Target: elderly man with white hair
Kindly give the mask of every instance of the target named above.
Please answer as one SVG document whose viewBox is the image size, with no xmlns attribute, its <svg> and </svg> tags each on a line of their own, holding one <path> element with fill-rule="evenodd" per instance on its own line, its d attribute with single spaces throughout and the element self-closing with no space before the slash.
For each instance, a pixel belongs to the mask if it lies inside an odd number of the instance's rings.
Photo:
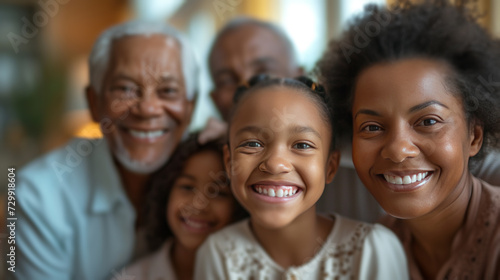
<svg viewBox="0 0 500 280">
<path fill-rule="evenodd" d="M 121 274 L 120 268 L 130 262 L 140 251 L 141 210 L 145 202 L 146 187 L 150 174 L 165 164 L 185 133 L 191 119 L 197 90 L 198 69 L 191 49 L 182 35 L 177 31 L 163 23 L 133 21 L 112 27 L 104 32 L 97 40 L 90 56 L 90 82 L 86 94 L 93 120 L 100 123 L 104 139 L 74 139 L 65 146 L 34 161 L 20 171 L 18 175 L 15 273 L 6 274 L 13 279 L 107 279 Z"/>
</svg>

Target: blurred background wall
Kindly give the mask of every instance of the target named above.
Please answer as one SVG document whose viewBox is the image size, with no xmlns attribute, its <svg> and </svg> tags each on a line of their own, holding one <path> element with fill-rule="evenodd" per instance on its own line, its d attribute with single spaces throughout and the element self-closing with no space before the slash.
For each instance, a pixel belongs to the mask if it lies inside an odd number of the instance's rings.
<svg viewBox="0 0 500 280">
<path fill-rule="evenodd" d="M 391 4 L 394 0 L 98 0 L 0 0 L 0 199 L 0 217 L 4 222 L 7 167 L 20 168 L 32 159 L 62 145 L 72 136 L 79 135 L 91 137 L 100 135 L 97 126 L 91 123 L 83 90 L 88 83 L 87 58 L 93 43 L 100 33 L 109 26 L 134 18 L 160 19 L 167 21 L 188 35 L 196 50 L 199 61 L 203 68 L 202 90 L 191 129 L 202 128 L 208 116 L 218 116 L 207 94 L 211 87 L 206 66 L 208 49 L 217 30 L 233 17 L 243 15 L 271 21 L 281 25 L 290 36 L 298 49 L 300 61 L 307 71 L 313 67 L 330 39 L 339 36 L 348 19 L 360 11 L 365 4 L 374 3 L 382 5 Z M 500 35 L 500 1 L 488 0 L 478 0 L 477 6 L 483 16 L 481 23 L 495 35 Z M 3 226 L 0 232 L 0 241 L 5 242 L 6 230 Z"/>
</svg>

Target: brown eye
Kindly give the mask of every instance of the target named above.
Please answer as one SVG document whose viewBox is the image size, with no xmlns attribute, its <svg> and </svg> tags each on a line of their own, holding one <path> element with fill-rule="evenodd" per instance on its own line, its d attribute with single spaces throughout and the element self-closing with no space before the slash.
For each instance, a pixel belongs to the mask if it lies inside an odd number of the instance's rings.
<svg viewBox="0 0 500 280">
<path fill-rule="evenodd" d="M 170 97 L 175 97 L 178 91 L 177 89 L 173 88 L 164 88 L 159 90 L 159 95 L 163 97 L 167 97 L 172 98 Z"/>
<path fill-rule="evenodd" d="M 431 126 L 437 124 L 437 121 L 434 119 L 426 119 L 424 120 L 420 123 L 424 126 Z"/>
<path fill-rule="evenodd" d="M 367 126 L 363 129 L 371 132 L 380 131 L 381 129 L 381 127 L 376 125 L 369 125 Z"/>
<path fill-rule="evenodd" d="M 138 96 L 138 92 L 139 90 L 137 87 L 121 85 L 116 85 L 118 86 L 112 86 L 110 89 L 112 94 L 120 98 L 133 98 Z"/>
<path fill-rule="evenodd" d="M 195 187 L 191 185 L 185 184 L 180 185 L 178 186 L 181 190 L 189 192 L 194 191 Z"/>
<path fill-rule="evenodd" d="M 256 148 L 262 147 L 263 146 L 259 143 L 254 141 L 249 141 L 251 142 L 247 142 L 242 145 L 243 146 L 245 147 Z"/>
<path fill-rule="evenodd" d="M 312 148 L 312 146 L 306 143 L 298 143 L 294 145 L 294 148 L 299 149 L 307 149 Z"/>
</svg>

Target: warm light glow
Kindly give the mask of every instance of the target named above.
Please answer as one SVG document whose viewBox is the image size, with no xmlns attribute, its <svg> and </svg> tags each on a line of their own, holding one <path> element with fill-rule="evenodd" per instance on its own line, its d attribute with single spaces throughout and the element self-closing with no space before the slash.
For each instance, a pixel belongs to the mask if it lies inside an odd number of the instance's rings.
<svg viewBox="0 0 500 280">
<path fill-rule="evenodd" d="M 173 15 L 184 3 L 184 0 L 170 0 L 166 1 L 162 0 L 133 0 L 132 4 L 134 8 L 137 13 L 137 17 L 152 20 L 159 20 L 166 19 Z"/>
<path fill-rule="evenodd" d="M 76 131 L 77 132 L 73 135 L 76 137 L 85 138 L 102 138 L 102 135 L 99 124 L 94 122 L 92 122 L 84 125 L 83 127 Z"/>
<path fill-rule="evenodd" d="M 352 19 L 352 17 L 360 13 L 364 10 L 365 5 L 370 4 L 377 4 L 375 5 L 383 6 L 387 4 L 385 0 L 349 0 L 347 1 L 345 0 L 341 2 L 341 23 L 344 27 L 348 20 Z"/>
<path fill-rule="evenodd" d="M 290 37 L 293 43 L 297 49 L 300 63 L 307 68 L 311 68 L 320 56 L 326 43 L 325 36 L 325 27 L 323 23 L 326 20 L 323 12 L 325 7 L 323 0 L 311 0 L 306 2 L 299 0 L 281 0 L 281 25 Z"/>
</svg>

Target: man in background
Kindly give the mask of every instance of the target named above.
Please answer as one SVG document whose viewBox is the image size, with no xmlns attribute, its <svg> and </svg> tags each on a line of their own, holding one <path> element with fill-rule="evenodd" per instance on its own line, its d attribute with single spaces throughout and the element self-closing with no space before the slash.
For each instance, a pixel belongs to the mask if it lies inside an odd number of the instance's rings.
<svg viewBox="0 0 500 280">
<path fill-rule="evenodd" d="M 198 87 L 197 82 L 198 70 L 190 47 L 182 35 L 166 24 L 135 21 L 115 26 L 103 32 L 94 45 L 89 59 L 90 81 L 86 94 L 93 120 L 99 123 L 105 139 L 74 139 L 65 146 L 32 162 L 19 172 L 17 192 L 17 252 L 16 272 L 6 274 L 13 279 L 108 279 L 112 276 L 121 275 L 119 269 L 140 254 L 142 241 L 141 234 L 141 211 L 144 207 L 147 182 L 151 174 L 165 164 L 183 136 L 190 122 Z"/>
</svg>

